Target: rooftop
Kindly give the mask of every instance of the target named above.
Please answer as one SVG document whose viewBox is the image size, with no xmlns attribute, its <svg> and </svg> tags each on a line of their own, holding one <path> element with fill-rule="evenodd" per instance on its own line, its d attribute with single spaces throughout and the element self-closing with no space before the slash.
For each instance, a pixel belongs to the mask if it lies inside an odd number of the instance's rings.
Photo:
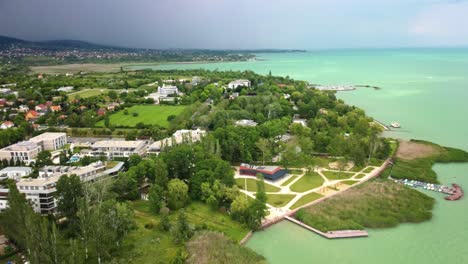
<svg viewBox="0 0 468 264">
<path fill-rule="evenodd" d="M 17 171 L 25 172 L 29 172 L 33 169 L 30 167 L 7 167 L 0 170 L 0 173 L 13 172 L 19 172 Z"/>
<path fill-rule="evenodd" d="M 26 141 L 22 141 L 4 148 L 3 150 L 10 151 L 27 151 L 32 150 L 36 148 L 39 148 L 39 146 L 36 142 Z"/>
<path fill-rule="evenodd" d="M 141 147 L 145 145 L 145 142 L 143 141 L 126 141 L 118 140 L 120 141 L 114 140 L 116 141 L 111 140 L 107 140 L 105 141 L 99 141 L 95 142 L 92 146 L 92 148 L 110 148 L 114 147 L 123 148 L 136 148 Z"/>
<path fill-rule="evenodd" d="M 35 137 L 31 138 L 30 141 L 35 142 L 37 142 L 45 140 L 50 140 L 65 136 L 66 138 L 66 133 L 52 132 L 47 132 L 45 133 L 44 133 Z"/>
</svg>

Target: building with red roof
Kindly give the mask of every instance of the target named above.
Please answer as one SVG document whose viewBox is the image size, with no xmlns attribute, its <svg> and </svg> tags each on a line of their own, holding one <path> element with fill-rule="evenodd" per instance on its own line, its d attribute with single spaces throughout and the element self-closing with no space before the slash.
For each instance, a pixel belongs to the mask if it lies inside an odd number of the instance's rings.
<svg viewBox="0 0 468 264">
<path fill-rule="evenodd" d="M 240 166 L 240 175 L 256 176 L 259 173 L 263 175 L 265 179 L 272 180 L 277 180 L 283 177 L 287 174 L 287 170 L 282 168 L 278 166 L 259 166 L 242 163 Z"/>
</svg>

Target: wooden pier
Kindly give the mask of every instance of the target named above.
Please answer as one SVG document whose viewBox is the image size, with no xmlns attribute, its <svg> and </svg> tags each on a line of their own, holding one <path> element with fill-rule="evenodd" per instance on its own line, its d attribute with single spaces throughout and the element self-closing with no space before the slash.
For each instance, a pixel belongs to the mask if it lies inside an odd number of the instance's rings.
<svg viewBox="0 0 468 264">
<path fill-rule="evenodd" d="M 288 216 L 284 216 L 284 219 L 288 220 L 308 230 L 320 235 L 321 236 L 329 239 L 344 238 L 369 237 L 368 236 L 368 232 L 364 230 L 347 230 L 333 231 L 323 232 L 308 225 L 294 218 Z"/>
</svg>

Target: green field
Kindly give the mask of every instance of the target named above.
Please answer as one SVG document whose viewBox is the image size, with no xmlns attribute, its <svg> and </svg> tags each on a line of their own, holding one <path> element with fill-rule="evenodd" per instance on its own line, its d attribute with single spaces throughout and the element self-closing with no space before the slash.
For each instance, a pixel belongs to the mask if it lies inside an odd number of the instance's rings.
<svg viewBox="0 0 468 264">
<path fill-rule="evenodd" d="M 295 192 L 303 192 L 319 187 L 323 184 L 324 180 L 318 173 L 314 172 L 308 172 L 291 186 L 290 187 L 291 190 Z"/>
<path fill-rule="evenodd" d="M 177 245 L 173 242 L 171 233 L 161 231 L 158 227 L 160 220 L 159 216 L 151 212 L 148 201 L 136 201 L 131 204 L 135 214 L 135 220 L 137 224 L 137 229 L 133 231 L 125 238 L 122 250 L 120 250 L 116 257 L 117 263 L 170 263 L 180 249 L 184 247 L 183 245 Z M 184 209 L 188 221 L 192 226 L 197 227 L 205 226 L 206 229 L 216 231 L 225 234 L 229 239 L 238 242 L 250 231 L 239 223 L 231 219 L 228 215 L 212 209 L 207 205 L 200 203 L 193 203 Z M 174 223 L 179 212 L 171 212 L 170 219 Z M 145 228 L 145 225 L 152 225 L 152 228 Z"/>
<path fill-rule="evenodd" d="M 290 209 L 294 209 L 309 203 L 322 197 L 323 197 L 323 195 L 314 192 L 307 194 L 300 198 L 297 202 L 292 205 Z"/>
<path fill-rule="evenodd" d="M 338 180 L 347 179 L 353 176 L 353 173 L 340 172 L 332 171 L 323 171 L 323 174 L 330 180 Z"/>
<path fill-rule="evenodd" d="M 281 184 L 281 186 L 286 186 L 296 179 L 297 178 L 300 176 L 291 176 L 290 178 Z"/>
<path fill-rule="evenodd" d="M 373 171 L 375 168 L 371 167 L 367 167 L 363 172 L 365 173 L 369 173 Z"/>
<path fill-rule="evenodd" d="M 267 203 L 275 207 L 283 207 L 295 197 L 295 195 L 289 194 L 267 194 Z"/>
<path fill-rule="evenodd" d="M 108 89 L 95 88 L 93 89 L 87 89 L 80 91 L 68 94 L 68 100 L 74 100 L 78 96 L 82 98 L 87 98 L 100 95 L 105 94 L 110 90 Z"/>
<path fill-rule="evenodd" d="M 167 118 L 172 115 L 176 116 L 183 112 L 185 106 L 154 105 L 137 105 L 131 107 L 127 109 L 128 115 L 124 114 L 124 110 L 119 111 L 115 113 L 110 116 L 110 125 L 117 127 L 135 127 L 139 123 L 143 123 L 147 125 L 159 125 L 166 128 L 169 124 Z M 98 127 L 104 127 L 104 121 L 102 120 L 95 125 Z M 138 114 L 137 116 L 133 116 L 134 112 Z"/>
<path fill-rule="evenodd" d="M 355 179 L 360 179 L 366 176 L 367 175 L 362 173 L 357 175 L 356 175 Z"/>
<path fill-rule="evenodd" d="M 341 182 L 347 185 L 352 185 L 358 182 L 359 181 L 349 180 L 345 180 L 347 181 L 343 181 Z"/>
<path fill-rule="evenodd" d="M 236 185 L 240 188 L 245 190 L 245 182 L 247 182 L 247 191 L 254 192 L 258 191 L 257 190 L 257 186 L 256 184 L 257 180 L 253 178 L 237 178 L 236 181 Z M 276 192 L 280 191 L 280 188 L 277 187 L 269 184 L 267 183 L 265 183 L 265 192 Z"/>
</svg>

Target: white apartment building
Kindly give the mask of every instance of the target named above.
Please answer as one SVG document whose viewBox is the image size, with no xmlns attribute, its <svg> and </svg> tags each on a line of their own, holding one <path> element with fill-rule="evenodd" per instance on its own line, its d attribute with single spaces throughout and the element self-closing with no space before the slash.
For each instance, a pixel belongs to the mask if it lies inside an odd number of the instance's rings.
<svg viewBox="0 0 468 264">
<path fill-rule="evenodd" d="M 232 81 L 228 84 L 228 88 L 231 89 L 235 89 L 239 87 L 249 87 L 251 86 L 251 82 L 248 80 L 244 79 L 240 79 L 238 80 Z"/>
<path fill-rule="evenodd" d="M 30 175 L 32 172 L 32 168 L 30 167 L 7 167 L 1 170 L 0 171 L 0 180 L 11 179 L 17 181 L 21 178 Z"/>
<path fill-rule="evenodd" d="M 128 157 L 132 155 L 142 155 L 146 153 L 146 141 L 123 141 L 121 140 L 117 141 L 107 140 L 105 141 L 98 141 L 91 145 L 90 149 L 83 150 L 81 153 L 84 155 L 97 157 L 102 156 L 106 156 L 109 160 L 117 157 Z"/>
<path fill-rule="evenodd" d="M 204 130 L 197 129 L 195 130 L 177 130 L 172 136 L 155 142 L 148 147 L 148 153 L 155 154 L 159 154 L 160 151 L 166 147 L 168 147 L 179 144 L 183 143 L 196 142 L 200 141 L 202 137 L 206 135 L 206 131 Z"/>
<path fill-rule="evenodd" d="M 158 88 L 158 92 L 161 98 L 162 97 L 166 97 L 173 94 L 177 95 L 179 92 L 177 87 L 172 85 L 167 85 L 169 86 L 164 85 L 159 87 Z"/>
<path fill-rule="evenodd" d="M 18 161 L 23 162 L 26 164 L 31 164 L 29 163 L 34 162 L 38 154 L 38 153 L 42 151 L 42 147 L 35 142 L 28 141 L 24 141 L 9 146 L 4 148 L 0 150 L 0 160 L 8 160 L 8 161 L 12 160 L 17 163 Z"/>
<path fill-rule="evenodd" d="M 39 177 L 35 179 L 29 178 L 19 180 L 16 184 L 19 191 L 24 194 L 26 198 L 30 201 L 34 210 L 39 213 L 44 214 L 54 213 L 58 202 L 54 196 L 56 189 L 56 185 L 61 176 L 66 175 L 77 175 L 82 182 L 89 182 L 108 175 L 111 170 L 106 170 L 105 164 L 101 162 L 96 162 L 84 167 L 66 166 L 46 166 L 41 169 L 39 173 Z M 1 193 L 1 188 L 0 190 L 0 209 L 1 207 L 2 200 Z M 121 168 L 122 163 L 119 168 Z"/>
<path fill-rule="evenodd" d="M 43 150 L 56 150 L 64 147 L 67 142 L 67 137 L 66 133 L 47 132 L 32 138 L 28 141 L 35 142 L 41 146 Z"/>
</svg>

